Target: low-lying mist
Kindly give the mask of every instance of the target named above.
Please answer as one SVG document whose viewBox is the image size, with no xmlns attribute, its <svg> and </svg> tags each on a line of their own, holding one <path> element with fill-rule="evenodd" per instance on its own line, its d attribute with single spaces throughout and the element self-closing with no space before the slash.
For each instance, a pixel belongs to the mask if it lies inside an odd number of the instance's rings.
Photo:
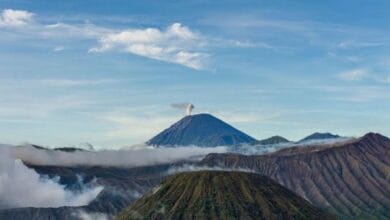
<svg viewBox="0 0 390 220">
<path fill-rule="evenodd" d="M 103 190 L 103 187 L 92 183 L 84 184 L 80 180 L 80 187 L 76 190 L 71 190 L 58 182 L 59 178 L 51 178 L 38 174 L 35 170 L 28 167 L 28 165 L 73 167 L 74 166 L 96 166 L 129 167 L 146 166 L 167 163 L 173 163 L 179 161 L 188 161 L 191 163 L 171 167 L 164 175 L 171 175 L 175 173 L 204 170 L 223 170 L 232 171 L 234 170 L 222 167 L 206 167 L 194 165 L 191 162 L 200 160 L 209 153 L 222 153 L 231 152 L 245 154 L 262 154 L 271 153 L 284 148 L 295 146 L 306 146 L 312 144 L 311 142 L 302 144 L 290 143 L 271 145 L 245 145 L 234 147 L 221 146 L 208 148 L 195 146 L 177 147 L 166 147 L 158 148 L 147 146 L 117 150 L 102 150 L 98 151 L 84 150 L 65 151 L 42 148 L 31 145 L 16 146 L 8 145 L 0 145 L 0 208 L 37 207 L 83 206 L 88 204 L 97 197 L 99 193 Z M 328 141 L 322 141 L 321 144 L 332 144 L 340 140 L 330 140 Z M 234 169 L 236 171 L 255 172 L 251 170 Z"/>
<path fill-rule="evenodd" d="M 0 152 L 0 209 L 26 207 L 49 207 L 72 206 L 80 206 L 87 205 L 91 201 L 103 190 L 103 186 L 95 186 L 81 185 L 81 190 L 74 191 L 66 189 L 64 185 L 59 184 L 55 178 L 51 179 L 44 176 L 40 176 L 34 169 L 28 168 L 20 159 L 16 159 L 8 152 L 7 148 L 3 148 Z"/>
<path fill-rule="evenodd" d="M 231 152 L 249 155 L 257 155 L 271 153 L 289 147 L 302 147 L 312 145 L 320 145 L 333 144 L 350 140 L 346 138 L 313 141 L 298 143 L 293 142 L 269 145 L 242 145 L 233 147 L 231 146 L 207 147 L 191 146 L 185 146 L 165 147 L 157 148 L 145 145 L 139 146 L 136 148 L 129 148 L 117 150 L 101 150 L 97 151 L 85 150 L 65 151 L 42 148 L 38 148 L 28 144 L 20 146 L 0 145 L 0 153 L 5 150 L 9 152 L 14 159 L 20 159 L 26 164 L 31 165 L 68 166 L 105 166 L 128 167 L 145 166 L 166 163 L 170 163 L 182 160 L 199 160 L 209 153 L 222 153 Z"/>
<path fill-rule="evenodd" d="M 219 166 L 202 166 L 190 164 L 181 164 L 183 165 L 171 167 L 167 170 L 166 175 L 173 175 L 178 173 L 187 172 L 206 171 L 235 171 L 239 172 L 258 173 L 254 170 L 241 168 L 234 168 Z"/>
<path fill-rule="evenodd" d="M 30 145 L 18 146 L 4 145 L 0 145 L 0 209 L 16 208 L 23 207 L 50 207 L 73 206 L 83 206 L 88 204 L 97 197 L 99 193 L 103 190 L 103 187 L 88 183 L 87 185 L 80 183 L 81 187 L 77 190 L 71 190 L 58 182 L 59 178 L 51 178 L 39 174 L 33 169 L 25 165 L 60 166 L 110 166 L 129 167 L 153 165 L 163 163 L 169 163 L 184 160 L 195 161 L 210 153 L 223 153 L 227 151 L 225 147 L 208 148 L 194 147 L 158 148 L 146 147 L 133 149 L 92 151 L 78 150 L 70 152 L 50 149 L 40 148 Z"/>
<path fill-rule="evenodd" d="M 205 148 L 197 147 L 156 148 L 148 147 L 134 149 L 112 150 L 89 151 L 77 150 L 72 152 L 44 149 L 39 149 L 30 145 L 20 146 L 11 146 L 8 145 L 0 147 L 0 153 L 5 150 L 9 151 L 11 155 L 14 159 L 21 159 L 24 163 L 32 165 L 68 166 L 116 166 L 129 167 L 153 165 L 163 163 L 168 163 L 183 160 L 197 160 L 210 153 L 223 153 L 227 151 L 226 147 Z"/>
<path fill-rule="evenodd" d="M 349 142 L 350 141 L 355 140 L 355 138 L 345 137 L 342 137 L 338 138 L 332 138 L 326 139 L 312 140 L 301 142 L 291 142 L 275 144 L 263 145 L 259 144 L 251 145 L 245 144 L 234 148 L 229 150 L 230 151 L 237 153 L 248 155 L 258 155 L 272 153 L 282 149 L 293 147 L 298 147 L 319 146 L 330 145 Z"/>
</svg>

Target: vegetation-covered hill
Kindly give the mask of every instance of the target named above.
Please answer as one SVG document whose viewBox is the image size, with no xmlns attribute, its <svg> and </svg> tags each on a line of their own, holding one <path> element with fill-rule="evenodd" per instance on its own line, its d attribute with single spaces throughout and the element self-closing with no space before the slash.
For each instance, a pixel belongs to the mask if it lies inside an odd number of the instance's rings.
<svg viewBox="0 0 390 220">
<path fill-rule="evenodd" d="M 178 174 L 165 179 L 159 187 L 135 202 L 118 216 L 119 220 L 128 219 L 332 219 L 332 217 L 321 210 L 315 207 L 305 200 L 267 177 L 252 173 L 216 171 L 201 171 L 199 172 L 190 172 Z"/>
</svg>

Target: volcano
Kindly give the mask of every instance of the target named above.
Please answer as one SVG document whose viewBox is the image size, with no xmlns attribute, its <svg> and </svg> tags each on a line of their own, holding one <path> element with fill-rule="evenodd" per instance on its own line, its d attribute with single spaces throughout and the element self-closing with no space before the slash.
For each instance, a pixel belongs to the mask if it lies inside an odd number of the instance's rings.
<svg viewBox="0 0 390 220">
<path fill-rule="evenodd" d="M 257 141 L 257 144 L 266 145 L 272 145 L 288 143 L 290 142 L 289 140 L 283 137 L 279 136 L 272 136 L 272 137 L 265 139 Z"/>
<path fill-rule="evenodd" d="M 135 202 L 117 216 L 117 220 L 132 219 L 249 219 L 336 219 L 320 209 L 315 207 L 305 200 L 267 177 L 251 173 L 216 171 L 201 171 L 199 172 L 191 172 L 178 174 L 165 179 L 160 186 Z"/>
<path fill-rule="evenodd" d="M 248 135 L 242 132 L 221 120 L 209 114 L 198 114 L 186 116 L 145 143 L 154 146 L 188 146 L 192 145 L 204 147 L 227 146 L 235 146 L 243 144 L 252 144 L 256 142 L 256 140 Z"/>
<path fill-rule="evenodd" d="M 326 132 L 328 133 L 322 133 L 316 132 L 300 140 L 299 143 L 311 141 L 325 140 L 341 138 L 341 136 L 333 134 Z"/>
</svg>

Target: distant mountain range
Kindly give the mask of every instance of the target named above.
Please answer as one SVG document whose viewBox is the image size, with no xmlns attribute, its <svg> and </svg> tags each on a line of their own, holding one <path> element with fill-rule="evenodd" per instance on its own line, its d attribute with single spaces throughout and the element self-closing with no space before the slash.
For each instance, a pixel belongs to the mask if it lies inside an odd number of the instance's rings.
<svg viewBox="0 0 390 220">
<path fill-rule="evenodd" d="M 299 143 L 310 141 L 320 140 L 333 139 L 341 138 L 341 136 L 332 134 L 330 133 L 321 133 L 315 132 L 317 133 L 314 133 L 300 140 Z"/>
<path fill-rule="evenodd" d="M 197 114 L 195 115 L 186 116 L 174 124 L 146 142 L 146 144 L 154 146 L 166 146 L 170 147 L 179 146 L 197 146 L 204 147 L 227 146 L 236 146 L 244 144 L 250 145 L 254 144 L 265 145 L 274 145 L 286 143 L 294 143 L 281 136 L 275 136 L 262 140 L 258 140 L 233 127 L 227 123 L 209 114 Z M 329 133 L 314 133 L 304 138 L 296 143 L 302 143 L 312 141 L 341 138 L 340 136 Z"/>
<path fill-rule="evenodd" d="M 192 145 L 204 147 L 225 146 L 233 146 L 243 144 L 253 144 L 257 141 L 250 136 L 242 132 L 219 119 L 209 114 L 197 114 L 195 115 L 186 116 L 148 141 L 146 144 L 156 146 L 187 146 Z"/>
<path fill-rule="evenodd" d="M 315 133 L 297 142 L 290 142 L 281 136 L 275 136 L 264 140 L 258 141 L 207 113 L 185 117 L 150 140 L 148 144 L 160 147 L 165 146 L 183 146 L 194 145 L 206 147 L 223 146 L 233 146 L 241 144 L 268 145 L 287 144 L 281 149 L 275 152 L 262 155 L 244 155 L 236 153 L 209 154 L 200 161 L 186 161 L 148 166 L 132 167 L 82 166 L 63 167 L 59 166 L 42 166 L 26 164 L 41 175 L 52 177 L 59 177 L 59 183 L 69 188 L 78 184 L 80 175 L 87 182 L 95 181 L 104 188 L 97 198 L 88 205 L 81 207 L 37 208 L 21 208 L 0 210 L 0 219 L 33 219 L 80 219 L 72 214 L 81 211 L 87 211 L 93 213 L 104 213 L 111 217 L 117 214 L 126 207 L 133 204 L 128 210 L 136 210 L 142 213 L 154 215 L 141 207 L 155 207 L 157 203 L 144 199 L 138 200 L 134 203 L 138 196 L 144 194 L 160 184 L 169 172 L 168 171 L 186 165 L 209 169 L 250 170 L 262 175 L 267 176 L 324 211 L 335 214 L 341 219 L 390 219 L 390 156 L 390 139 L 379 134 L 369 133 L 360 138 L 350 139 L 340 139 L 340 136 L 327 133 Z M 224 195 L 232 195 L 236 202 L 243 198 L 248 198 L 244 189 L 252 189 L 252 184 L 247 177 L 234 177 L 224 176 L 222 181 L 216 177 L 216 182 L 209 181 L 215 178 L 207 175 L 199 177 L 202 182 L 210 185 L 215 184 L 217 189 L 223 189 Z M 207 209 L 214 206 L 207 205 L 207 201 L 218 201 L 219 193 L 200 196 L 196 208 L 202 217 Z M 206 191 L 205 185 L 196 185 L 200 182 L 190 177 L 184 177 L 192 181 L 182 183 L 188 185 L 189 192 L 197 193 Z M 157 198 L 162 204 L 173 205 L 168 202 L 176 203 L 176 199 L 182 201 L 177 195 L 158 190 L 159 194 L 164 197 Z M 73 148 L 65 148 L 49 149 L 34 145 L 36 149 L 48 151 L 64 151 L 68 153 L 79 153 L 83 149 Z M 262 203 L 250 210 L 272 211 L 271 205 L 267 208 Z M 177 188 L 177 193 L 181 192 L 180 186 L 172 178 L 169 187 Z M 171 215 L 183 211 L 176 207 L 166 214 Z M 263 201 L 273 205 L 272 200 L 265 196 Z M 284 208 L 291 214 L 293 209 L 290 205 Z M 242 191 L 234 190 L 237 185 L 243 185 Z M 228 184 L 232 177 L 238 184 Z M 275 202 L 276 207 L 281 207 L 282 203 Z M 221 201 L 218 206 L 226 205 L 225 201 Z M 288 203 L 289 198 L 279 197 Z M 243 207 L 242 213 L 250 215 Z M 234 207 L 243 205 L 232 202 Z M 310 210 L 308 206 L 304 205 L 303 210 Z M 225 188 L 220 184 L 226 180 Z M 198 191 L 191 187 L 200 187 Z M 165 195 L 172 200 L 165 200 Z M 264 146 L 248 146 L 253 148 Z M 183 193 L 184 198 L 188 195 Z"/>
<path fill-rule="evenodd" d="M 290 141 L 287 139 L 283 137 L 279 136 L 272 136 L 272 137 L 265 139 L 257 141 L 256 144 L 265 145 L 272 145 L 285 143 L 289 143 Z"/>
<path fill-rule="evenodd" d="M 247 219 L 265 219 L 269 220 L 278 219 L 334 219 L 336 218 L 315 207 L 289 190 L 280 185 L 276 182 L 264 176 L 252 173 L 217 171 L 201 171 L 199 172 L 193 172 L 183 173 L 171 176 L 164 180 L 160 186 L 135 202 L 128 208 L 118 215 L 117 220 L 138 219 L 149 219 L 153 220 L 162 219 Z"/>
<path fill-rule="evenodd" d="M 281 136 L 273 136 L 269 138 L 257 141 L 256 140 L 256 144 L 265 145 L 276 145 L 288 143 L 297 144 L 307 143 L 314 142 L 318 142 L 330 140 L 335 140 L 343 138 L 341 136 L 332 134 L 327 132 L 328 133 L 322 133 L 316 132 L 302 139 L 297 142 L 293 142 Z"/>
<path fill-rule="evenodd" d="M 235 169 L 248 169 L 269 177 L 307 200 L 313 205 L 336 215 L 341 219 L 390 219 L 390 187 L 389 182 L 390 158 L 390 139 L 378 134 L 370 133 L 360 138 L 326 145 L 310 145 L 295 147 L 289 147 L 270 154 L 262 155 L 243 155 L 234 153 L 216 154 L 209 154 L 200 162 L 181 161 L 181 162 L 149 166 L 128 168 L 124 167 L 84 166 L 71 167 L 41 166 L 28 165 L 40 174 L 53 177 L 58 176 L 60 184 L 70 187 L 78 182 L 78 176 L 83 176 L 85 182 L 94 181 L 103 186 L 104 190 L 92 203 L 84 207 L 36 208 L 25 208 L 0 210 L 0 219 L 30 220 L 53 219 L 80 219 L 70 214 L 82 210 L 95 213 L 103 213 L 113 216 L 135 201 L 134 191 L 142 194 L 158 186 L 172 168 L 180 167 L 186 164 L 199 167 Z"/>
</svg>

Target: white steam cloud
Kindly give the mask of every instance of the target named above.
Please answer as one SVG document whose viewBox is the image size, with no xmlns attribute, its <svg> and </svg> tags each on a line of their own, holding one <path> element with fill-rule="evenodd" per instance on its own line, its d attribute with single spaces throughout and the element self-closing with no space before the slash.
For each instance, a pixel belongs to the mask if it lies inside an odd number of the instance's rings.
<svg viewBox="0 0 390 220">
<path fill-rule="evenodd" d="M 73 206 L 81 206 L 86 205 L 95 198 L 102 191 L 103 187 L 100 186 L 90 187 L 83 186 L 81 191 L 77 192 L 65 189 L 65 186 L 61 185 L 54 179 L 40 176 L 35 170 L 31 169 L 24 165 L 20 159 L 15 159 L 8 153 L 6 148 L 1 147 L 0 156 L 0 208 L 36 207 L 50 207 Z"/>
<path fill-rule="evenodd" d="M 171 107 L 179 109 L 181 109 L 185 110 L 185 114 L 188 116 L 191 115 L 193 108 L 194 110 L 194 105 L 190 103 L 174 103 L 170 105 L 172 106 Z"/>
<path fill-rule="evenodd" d="M 20 146 L 16 147 L 12 146 L 0 146 L 0 155 L 4 150 L 8 150 L 14 159 L 20 159 L 27 164 L 38 165 L 67 166 L 87 165 L 94 166 L 114 166 L 131 167 L 153 165 L 164 163 L 168 163 L 183 160 L 197 160 L 210 153 L 223 153 L 227 151 L 225 147 L 206 148 L 196 147 L 159 148 L 146 147 L 142 148 L 127 150 L 113 150 L 91 151 L 81 151 L 69 152 L 39 149 L 28 145 L 26 146 Z"/>
<path fill-rule="evenodd" d="M 79 210 L 79 211 L 73 213 L 72 215 L 78 219 L 83 220 L 107 220 L 114 219 L 114 217 L 104 213 L 96 212 L 87 212 L 83 210 Z"/>
<path fill-rule="evenodd" d="M 183 165 L 169 168 L 167 172 L 167 175 L 172 175 L 178 173 L 187 172 L 206 171 L 234 171 L 241 172 L 256 173 L 256 171 L 254 170 L 242 168 L 231 168 L 220 166 L 202 166 L 190 164 L 185 164 Z"/>
</svg>

